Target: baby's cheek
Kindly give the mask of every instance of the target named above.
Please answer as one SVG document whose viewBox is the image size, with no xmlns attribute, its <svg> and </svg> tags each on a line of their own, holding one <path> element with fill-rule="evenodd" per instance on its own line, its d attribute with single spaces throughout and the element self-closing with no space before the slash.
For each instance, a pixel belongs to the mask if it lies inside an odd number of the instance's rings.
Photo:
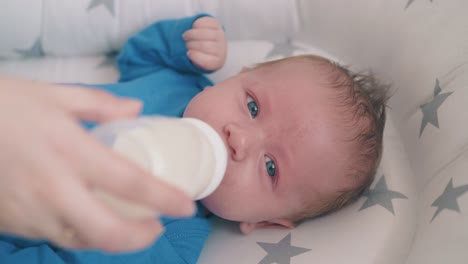
<svg viewBox="0 0 468 264">
<path fill-rule="evenodd" d="M 243 203 L 243 199 L 244 195 L 243 191 L 236 185 L 235 177 L 229 170 L 229 165 L 227 171 L 220 185 L 211 195 L 201 201 L 205 206 L 209 210 L 220 217 L 231 220 L 236 220 L 236 215 L 239 208 Z"/>
<path fill-rule="evenodd" d="M 235 200 L 232 199 L 224 193 L 222 188 L 218 188 L 215 192 L 201 201 L 204 206 L 211 212 L 219 217 L 230 220 L 235 220 L 235 209 L 233 208 L 235 204 Z"/>
</svg>

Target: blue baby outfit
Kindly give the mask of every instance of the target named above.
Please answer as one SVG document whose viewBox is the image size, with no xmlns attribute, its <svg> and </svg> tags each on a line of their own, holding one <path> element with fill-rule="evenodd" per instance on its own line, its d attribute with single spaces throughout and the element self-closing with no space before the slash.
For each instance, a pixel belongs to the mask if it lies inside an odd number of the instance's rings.
<svg viewBox="0 0 468 264">
<path fill-rule="evenodd" d="M 193 65 L 187 56 L 187 50 L 181 34 L 192 28 L 193 21 L 204 15 L 199 15 L 183 19 L 162 21 L 151 25 L 131 38 L 125 45 L 117 59 L 119 71 L 121 75 L 118 83 L 92 86 L 112 93 L 119 96 L 137 98 L 143 102 L 142 115 L 161 115 L 181 117 L 189 101 L 206 87 L 212 85 L 211 81 L 202 74 L 206 72 Z M 200 208 L 193 218 L 160 218 L 166 230 L 158 240 L 149 247 L 137 252 L 113 254 L 92 250 L 70 250 L 57 247 L 45 241 L 32 240 L 0 234 L 0 264 L 46 264 L 82 263 L 109 264 L 119 263 L 126 264 L 159 264 L 196 263 L 210 230 L 209 221 L 204 217 Z"/>
</svg>

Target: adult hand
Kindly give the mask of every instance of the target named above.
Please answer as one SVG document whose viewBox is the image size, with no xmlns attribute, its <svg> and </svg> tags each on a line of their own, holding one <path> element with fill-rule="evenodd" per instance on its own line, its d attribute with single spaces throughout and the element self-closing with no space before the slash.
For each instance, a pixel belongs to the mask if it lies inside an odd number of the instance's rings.
<svg viewBox="0 0 468 264">
<path fill-rule="evenodd" d="M 63 247 L 74 248 L 97 248 L 109 251 L 121 251 L 141 249 L 153 242 L 163 229 L 160 223 L 154 219 L 139 220 L 123 218 L 107 207 L 93 192 L 96 188 L 146 206 L 167 215 L 178 216 L 188 216 L 194 212 L 194 204 L 186 194 L 157 180 L 145 171 L 98 142 L 81 127 L 80 120 L 98 122 L 135 116 L 140 110 L 141 104 L 135 100 L 119 99 L 102 91 L 88 88 L 52 85 L 43 83 L 0 77 L 0 231 L 35 238 L 47 239 Z"/>
<path fill-rule="evenodd" d="M 219 21 L 215 18 L 206 16 L 197 19 L 193 24 L 192 28 L 184 33 L 183 37 L 186 42 L 186 46 L 188 50 L 188 56 L 193 63 L 202 69 L 209 71 L 214 71 L 219 69 L 225 64 L 227 53 L 227 44 L 225 34 Z"/>
</svg>

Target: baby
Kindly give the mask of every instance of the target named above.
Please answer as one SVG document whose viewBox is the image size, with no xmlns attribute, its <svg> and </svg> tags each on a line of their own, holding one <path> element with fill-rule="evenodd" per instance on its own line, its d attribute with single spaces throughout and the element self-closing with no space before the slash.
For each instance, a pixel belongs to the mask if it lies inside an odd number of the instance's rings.
<svg viewBox="0 0 468 264">
<path fill-rule="evenodd" d="M 207 88 L 192 99 L 185 110 L 184 115 L 201 119 L 213 126 L 224 138 L 230 154 L 226 174 L 219 188 L 211 195 L 202 201 L 203 205 L 215 214 L 223 218 L 240 222 L 241 232 L 249 233 L 256 228 L 273 226 L 291 228 L 299 220 L 328 213 L 342 207 L 359 197 L 372 181 L 378 165 L 382 150 L 382 135 L 385 118 L 384 104 L 385 98 L 378 84 L 371 77 L 353 74 L 341 67 L 323 58 L 311 55 L 293 57 L 265 63 L 243 71 L 211 88 Z"/>
<path fill-rule="evenodd" d="M 242 233 L 249 233 L 258 227 L 278 227 L 293 228 L 295 222 L 305 218 L 326 214 L 342 207 L 356 199 L 371 184 L 379 162 L 382 150 L 382 137 L 385 120 L 386 87 L 379 84 L 373 77 L 354 73 L 324 58 L 311 55 L 303 55 L 264 63 L 251 68 L 246 68 L 236 75 L 202 91 L 190 101 L 183 116 L 199 118 L 214 127 L 224 138 L 230 154 L 226 174 L 219 188 L 202 202 L 208 210 L 223 218 L 239 222 Z M 206 54 L 219 54 L 222 46 L 210 45 L 192 45 L 196 28 L 185 33 L 189 54 L 201 50 Z M 197 64 L 197 57 L 193 57 L 192 61 Z"/>
<path fill-rule="evenodd" d="M 138 98 L 143 101 L 142 115 L 160 115 L 194 117 L 207 122 L 222 136 L 229 151 L 228 163 L 225 176 L 218 190 L 200 202 L 207 210 L 222 218 L 239 222 L 241 231 L 247 234 L 258 228 L 272 227 L 293 228 L 298 221 L 332 212 L 356 200 L 372 181 L 381 157 L 387 86 L 381 85 L 370 75 L 356 74 L 324 58 L 312 55 L 304 55 L 263 63 L 243 70 L 231 78 L 215 85 L 203 74 L 222 68 L 226 58 L 226 42 L 223 29 L 215 18 L 203 14 L 188 18 L 163 21 L 154 24 L 132 37 L 123 48 L 118 58 L 120 77 L 119 83 L 92 86 L 122 96 Z M 192 219 L 162 219 L 167 232 L 145 251 L 117 257 L 127 263 L 195 263 L 209 232 L 208 222 L 199 211 Z M 113 256 L 94 252 L 81 252 L 53 249 L 54 254 L 65 262 L 72 259 L 79 263 L 110 261 Z"/>
</svg>

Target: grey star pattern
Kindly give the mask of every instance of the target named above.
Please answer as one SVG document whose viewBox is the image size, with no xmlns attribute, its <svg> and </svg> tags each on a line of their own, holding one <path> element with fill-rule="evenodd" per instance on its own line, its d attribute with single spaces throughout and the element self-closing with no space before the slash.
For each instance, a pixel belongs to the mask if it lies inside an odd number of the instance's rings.
<svg viewBox="0 0 468 264">
<path fill-rule="evenodd" d="M 416 0 L 408 0 L 407 4 L 405 8 L 406 9 Z M 430 0 L 431 4 L 433 1 L 434 0 Z"/>
<path fill-rule="evenodd" d="M 24 58 L 39 57 L 44 55 L 44 54 L 41 41 L 39 37 L 29 49 L 15 49 L 15 52 L 22 56 Z"/>
<path fill-rule="evenodd" d="M 360 211 L 367 208 L 371 207 L 375 205 L 380 205 L 386 209 L 394 215 L 395 215 L 392 200 L 395 199 L 408 199 L 406 196 L 399 192 L 393 191 L 388 189 L 384 175 L 383 174 L 377 183 L 373 190 L 370 189 L 366 190 L 363 194 L 364 197 L 367 197 L 367 199 L 364 203 L 359 210 Z"/>
<path fill-rule="evenodd" d="M 114 10 L 115 4 L 115 0 L 91 0 L 91 1 L 87 9 L 88 11 L 97 7 L 101 5 L 105 6 L 112 16 L 114 16 L 115 8 Z"/>
<path fill-rule="evenodd" d="M 437 209 L 432 218 L 431 223 L 438 214 L 445 209 L 460 212 L 460 209 L 457 200 L 458 196 L 459 197 L 465 193 L 468 192 L 468 184 L 459 186 L 454 188 L 453 185 L 452 178 L 451 178 L 444 191 L 432 204 L 431 206 L 433 207 L 437 207 Z"/>
<path fill-rule="evenodd" d="M 257 244 L 265 250 L 268 254 L 257 264 L 270 264 L 274 263 L 281 264 L 290 264 L 291 257 L 302 254 L 312 249 L 303 248 L 299 247 L 291 246 L 291 233 L 290 233 L 287 235 L 277 243 L 273 243 L 257 242 Z"/>
<path fill-rule="evenodd" d="M 118 53 L 119 52 L 113 51 L 108 53 L 107 53 L 105 58 L 98 66 L 97 64 L 97 68 L 107 67 L 110 66 L 114 66 L 116 63 L 116 57 Z"/>
<path fill-rule="evenodd" d="M 439 80 L 437 78 L 434 90 L 434 97 L 431 101 L 420 106 L 421 110 L 423 114 L 423 117 L 420 129 L 419 138 L 422 134 L 424 130 L 428 123 L 430 123 L 436 127 L 439 128 L 438 117 L 437 111 L 438 109 L 441 105 L 453 92 L 443 93 L 441 93 L 442 90 L 439 84 Z"/>
<path fill-rule="evenodd" d="M 289 39 L 285 42 L 281 43 L 275 43 L 274 46 L 271 51 L 267 54 L 266 58 L 270 58 L 279 55 L 286 57 L 292 56 L 295 50 L 303 50 L 302 48 L 293 43 L 292 43 L 291 39 Z"/>
</svg>

